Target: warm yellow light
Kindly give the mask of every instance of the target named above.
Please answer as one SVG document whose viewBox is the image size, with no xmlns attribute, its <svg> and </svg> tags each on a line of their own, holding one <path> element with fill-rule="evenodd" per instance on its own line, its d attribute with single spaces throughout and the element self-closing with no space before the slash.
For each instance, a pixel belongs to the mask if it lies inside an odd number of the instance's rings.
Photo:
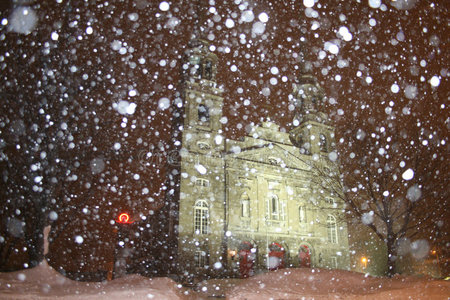
<svg viewBox="0 0 450 300">
<path fill-rule="evenodd" d="M 367 264 L 368 260 L 364 255 L 361 259 L 361 261 L 363 265 L 363 269 L 366 269 L 367 268 Z"/>
</svg>

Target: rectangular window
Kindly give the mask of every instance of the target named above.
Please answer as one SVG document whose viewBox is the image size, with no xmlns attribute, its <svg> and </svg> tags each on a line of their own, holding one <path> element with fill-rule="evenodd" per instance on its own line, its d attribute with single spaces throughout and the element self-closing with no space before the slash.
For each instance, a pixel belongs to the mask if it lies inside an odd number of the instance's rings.
<svg viewBox="0 0 450 300">
<path fill-rule="evenodd" d="M 327 219 L 327 230 L 328 242 L 336 244 L 337 242 L 337 228 L 335 216 L 329 215 Z"/>
<path fill-rule="evenodd" d="M 202 210 L 198 209 L 195 212 L 195 232 L 198 234 L 207 234 L 208 215 L 206 210 Z"/>
<path fill-rule="evenodd" d="M 207 256 L 205 251 L 198 250 L 195 254 L 195 263 L 197 267 L 203 267 L 207 265 Z"/>
<path fill-rule="evenodd" d="M 338 265 L 337 262 L 337 258 L 336 256 L 332 256 L 331 259 L 331 268 L 337 269 Z"/>
<path fill-rule="evenodd" d="M 198 200 L 194 209 L 194 232 L 197 234 L 207 234 L 208 232 L 208 216 L 209 218 L 208 212 L 209 214 L 207 203 L 203 200 Z"/>
<path fill-rule="evenodd" d="M 324 136 L 326 135 L 320 134 L 319 138 L 320 140 L 320 151 L 325 152 L 327 152 L 327 147 L 328 149 L 327 142 L 327 138 Z"/>
<path fill-rule="evenodd" d="M 201 178 L 197 178 L 199 179 L 196 179 L 196 184 L 197 186 L 208 187 L 209 185 L 209 180 Z"/>
</svg>

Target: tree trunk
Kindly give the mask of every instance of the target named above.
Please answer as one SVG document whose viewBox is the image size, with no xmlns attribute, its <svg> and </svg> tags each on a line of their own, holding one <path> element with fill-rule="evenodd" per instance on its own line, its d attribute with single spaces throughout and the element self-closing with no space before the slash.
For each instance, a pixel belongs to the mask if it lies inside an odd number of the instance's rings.
<svg viewBox="0 0 450 300">
<path fill-rule="evenodd" d="M 2 245 L 4 247 L 0 247 L 1 251 L 0 252 L 0 271 L 10 271 L 10 267 L 11 267 L 8 263 L 11 254 L 16 244 L 16 238 L 5 234 L 5 240 Z"/>
<path fill-rule="evenodd" d="M 44 256 L 44 233 L 43 235 L 45 224 L 45 215 L 40 207 L 39 208 L 42 211 L 36 210 L 29 210 L 28 213 L 34 213 L 34 216 L 28 215 L 27 222 L 27 226 L 25 229 L 25 241 L 27 246 L 28 260 L 28 267 L 31 268 L 36 266 L 43 260 Z"/>
<path fill-rule="evenodd" d="M 27 243 L 28 253 L 28 264 L 30 268 L 37 266 L 42 260 L 44 258 L 43 249 L 44 251 L 43 242 L 43 231 L 40 227 L 35 229 L 29 237 L 26 242 Z"/>
<path fill-rule="evenodd" d="M 393 238 L 388 238 L 386 243 L 387 249 L 387 265 L 388 267 L 387 272 L 387 276 L 389 277 L 393 277 L 396 273 L 395 269 L 396 265 L 397 253 L 396 240 Z"/>
</svg>

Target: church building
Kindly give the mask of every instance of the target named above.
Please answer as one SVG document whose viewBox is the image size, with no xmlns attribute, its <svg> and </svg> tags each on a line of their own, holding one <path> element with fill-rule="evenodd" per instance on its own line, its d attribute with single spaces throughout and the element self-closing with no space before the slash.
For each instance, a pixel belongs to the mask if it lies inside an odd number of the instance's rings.
<svg viewBox="0 0 450 300">
<path fill-rule="evenodd" d="M 293 115 L 293 127 L 290 132 L 281 132 L 278 125 L 268 120 L 253 128 L 243 140 L 228 140 L 224 138 L 222 127 L 223 90 L 215 79 L 219 68 L 217 55 L 209 51 L 209 42 L 199 38 L 190 40 L 184 63 L 181 95 L 174 103 L 174 143 L 180 154 L 176 167 L 169 173 L 173 188 L 169 193 L 172 197 L 171 216 L 178 268 L 181 275 L 202 276 L 217 274 L 225 270 L 233 276 L 247 277 L 261 270 L 288 267 L 311 267 L 349 269 L 350 264 L 347 225 L 343 220 L 343 203 L 334 195 L 323 195 L 319 198 L 313 195 L 311 161 L 318 161 L 326 168 L 329 163 L 329 153 L 335 149 L 334 129 L 325 113 L 318 111 L 318 105 L 326 96 L 315 77 L 305 72 L 300 75 L 293 88 L 291 102 L 295 107 Z"/>
</svg>

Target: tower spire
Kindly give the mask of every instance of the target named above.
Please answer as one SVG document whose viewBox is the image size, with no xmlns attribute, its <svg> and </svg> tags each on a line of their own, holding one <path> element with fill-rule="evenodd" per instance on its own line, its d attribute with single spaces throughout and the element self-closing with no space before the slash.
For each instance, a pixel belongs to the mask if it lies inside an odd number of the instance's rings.
<svg viewBox="0 0 450 300">
<path fill-rule="evenodd" d="M 304 56 L 300 67 L 300 71 L 293 89 L 292 96 L 292 103 L 295 107 L 294 112 L 293 127 L 290 133 L 290 137 L 291 141 L 295 146 L 299 147 L 304 154 L 313 153 L 325 152 L 330 149 L 326 142 L 332 140 L 332 128 L 329 123 L 329 119 L 327 114 L 320 111 L 320 106 L 325 100 L 325 94 L 316 77 L 311 72 L 311 66 Z"/>
<path fill-rule="evenodd" d="M 320 111 L 320 104 L 325 98 L 325 94 L 316 77 L 311 73 L 311 63 L 306 58 L 306 54 L 303 52 L 303 58 L 300 64 L 300 69 L 294 88 L 292 95 L 293 97 L 293 103 L 295 107 L 294 116 L 294 126 L 297 126 L 301 123 L 309 120 L 321 123 L 326 123 L 328 120 L 328 116 L 324 113 Z"/>
</svg>

